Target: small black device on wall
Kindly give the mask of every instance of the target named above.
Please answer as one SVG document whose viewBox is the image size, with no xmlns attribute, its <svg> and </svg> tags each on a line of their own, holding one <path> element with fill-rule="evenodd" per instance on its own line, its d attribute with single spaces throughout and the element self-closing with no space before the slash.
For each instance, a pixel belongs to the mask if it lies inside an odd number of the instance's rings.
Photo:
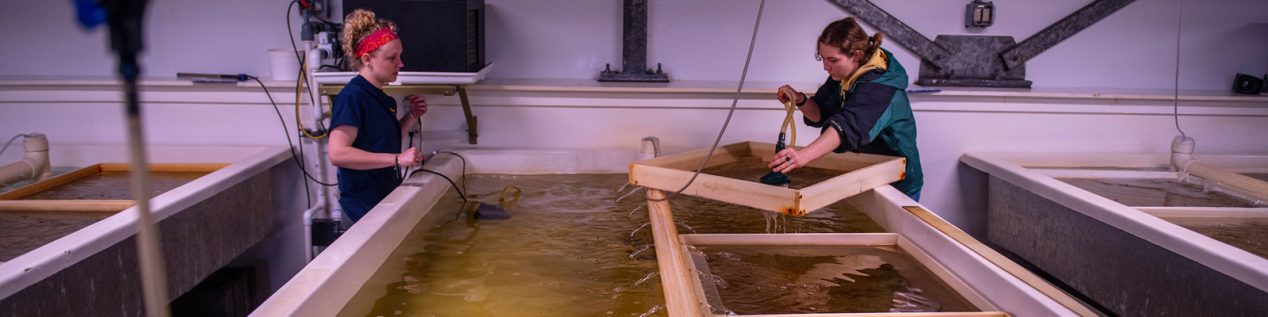
<svg viewBox="0 0 1268 317">
<path fill-rule="evenodd" d="M 404 64 L 403 71 L 448 72 L 476 72 L 485 67 L 484 0 L 343 0 L 344 16 L 356 9 L 366 9 L 374 12 L 377 17 L 388 19 L 397 24 L 404 49 L 402 59 Z"/>
<path fill-rule="evenodd" d="M 992 1 L 980 0 L 973 0 L 966 6 L 966 13 L 965 26 L 971 28 L 983 28 L 991 26 L 993 24 L 994 14 L 994 7 Z"/>
<path fill-rule="evenodd" d="M 1233 88 L 1233 92 L 1240 94 L 1250 94 L 1252 95 L 1259 94 L 1265 90 L 1265 81 L 1268 80 L 1268 75 L 1263 79 L 1243 73 L 1238 73 L 1235 77 Z"/>
</svg>

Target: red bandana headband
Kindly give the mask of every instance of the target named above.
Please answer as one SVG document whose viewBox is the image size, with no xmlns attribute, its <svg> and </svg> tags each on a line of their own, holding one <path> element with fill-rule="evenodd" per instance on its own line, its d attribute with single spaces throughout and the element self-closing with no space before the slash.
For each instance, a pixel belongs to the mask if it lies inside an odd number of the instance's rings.
<svg viewBox="0 0 1268 317">
<path fill-rule="evenodd" d="M 372 33 L 361 40 L 356 49 L 355 56 L 359 58 L 364 55 L 372 52 L 392 41 L 398 39 L 398 36 L 387 27 L 383 27 Z"/>
</svg>

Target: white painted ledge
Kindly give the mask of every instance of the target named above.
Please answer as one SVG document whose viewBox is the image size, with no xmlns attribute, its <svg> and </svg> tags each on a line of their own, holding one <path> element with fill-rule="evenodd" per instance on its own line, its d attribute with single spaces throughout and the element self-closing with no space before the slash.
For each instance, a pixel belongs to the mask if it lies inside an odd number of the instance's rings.
<svg viewBox="0 0 1268 317">
<path fill-rule="evenodd" d="M 1243 96 L 1224 91 L 1181 91 L 1177 110 L 1173 105 L 1174 92 L 1169 90 L 1077 89 L 1030 89 L 940 88 L 940 92 L 910 94 L 913 111 L 921 112 L 1127 115 L 1170 116 L 1175 112 L 1187 116 L 1268 117 L 1268 96 Z M 585 79 L 486 79 L 468 87 L 473 107 L 621 109 L 661 109 L 728 110 L 736 93 L 736 82 L 710 81 L 678 81 L 667 83 L 611 83 Z M 0 104 L 117 104 L 121 101 L 119 81 L 107 78 L 0 78 Z M 216 104 L 269 105 L 255 82 L 228 84 L 196 84 L 183 80 L 156 78 L 142 81 L 141 100 L 148 104 Z M 774 92 L 783 82 L 749 81 L 739 95 L 738 110 L 782 111 L 783 107 L 774 100 Z M 295 103 L 294 82 L 265 81 L 278 104 Z M 438 107 L 459 107 L 458 96 L 431 96 L 430 103 Z M 798 90 L 814 92 L 819 82 L 792 83 Z"/>
<path fill-rule="evenodd" d="M 506 78 L 489 78 L 469 86 L 470 91 L 543 92 L 643 93 L 735 93 L 738 82 L 726 81 L 674 81 L 667 83 L 635 83 L 601 82 L 590 79 Z M 940 92 L 923 92 L 911 94 L 914 99 L 971 97 L 976 98 L 1070 99 L 1170 101 L 1177 97 L 1173 90 L 1121 89 L 1109 88 L 1046 88 L 1024 89 L 1002 88 L 928 87 L 920 88 L 938 88 Z M 100 77 L 0 77 L 0 89 L 33 86 L 50 87 L 101 86 L 113 87 L 121 85 L 117 79 Z M 1254 103 L 1268 108 L 1268 95 L 1240 95 L 1225 91 L 1180 90 L 1178 97 L 1179 101 Z M 141 87 L 258 87 L 252 80 L 235 84 L 213 84 L 199 83 L 168 77 L 152 77 L 140 81 Z M 774 90 L 785 82 L 770 81 L 747 81 L 742 91 L 745 95 L 762 94 L 764 98 L 773 97 Z M 820 82 L 791 82 L 792 87 L 812 93 Z M 269 79 L 262 81 L 271 88 L 294 87 L 294 81 L 277 81 Z"/>
</svg>

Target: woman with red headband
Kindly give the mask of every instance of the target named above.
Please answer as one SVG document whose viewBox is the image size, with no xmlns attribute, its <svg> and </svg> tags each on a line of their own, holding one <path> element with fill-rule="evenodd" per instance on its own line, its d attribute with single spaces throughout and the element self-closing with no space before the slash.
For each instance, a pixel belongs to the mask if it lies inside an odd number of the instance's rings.
<svg viewBox="0 0 1268 317">
<path fill-rule="evenodd" d="M 350 65 L 359 72 L 334 99 L 329 146 L 329 159 L 337 167 L 340 195 L 339 202 L 345 214 L 353 221 L 357 221 L 401 183 L 400 172 L 421 164 L 423 157 L 416 147 L 401 151 L 402 140 L 412 123 L 428 111 L 426 100 L 421 96 L 407 96 L 410 112 L 398 118 L 396 112 L 396 100 L 382 90 L 383 85 L 396 80 L 400 69 L 404 66 L 401 59 L 402 44 L 395 32 L 396 25 L 389 21 L 377 19 L 372 11 L 357 10 L 344 17 L 343 47 Z"/>
</svg>

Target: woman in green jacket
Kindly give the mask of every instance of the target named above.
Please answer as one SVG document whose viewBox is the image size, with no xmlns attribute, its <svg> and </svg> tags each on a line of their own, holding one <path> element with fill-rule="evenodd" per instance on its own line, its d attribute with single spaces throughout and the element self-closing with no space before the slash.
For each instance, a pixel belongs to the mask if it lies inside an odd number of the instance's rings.
<svg viewBox="0 0 1268 317">
<path fill-rule="evenodd" d="M 821 134 L 812 143 L 801 149 L 788 148 L 776 154 L 769 167 L 776 171 L 785 173 L 802 166 L 830 152 L 842 153 L 848 151 L 906 157 L 907 161 L 905 177 L 892 185 L 914 199 L 919 200 L 923 180 L 916 140 L 916 124 L 905 90 L 908 84 L 908 78 L 902 65 L 887 51 L 881 48 L 882 33 L 869 37 L 852 17 L 829 23 L 818 38 L 816 59 L 821 60 L 829 77 L 813 96 L 809 97 L 787 85 L 780 87 L 777 96 L 780 102 L 794 102 L 803 114 L 806 125 L 823 128 Z"/>
</svg>

